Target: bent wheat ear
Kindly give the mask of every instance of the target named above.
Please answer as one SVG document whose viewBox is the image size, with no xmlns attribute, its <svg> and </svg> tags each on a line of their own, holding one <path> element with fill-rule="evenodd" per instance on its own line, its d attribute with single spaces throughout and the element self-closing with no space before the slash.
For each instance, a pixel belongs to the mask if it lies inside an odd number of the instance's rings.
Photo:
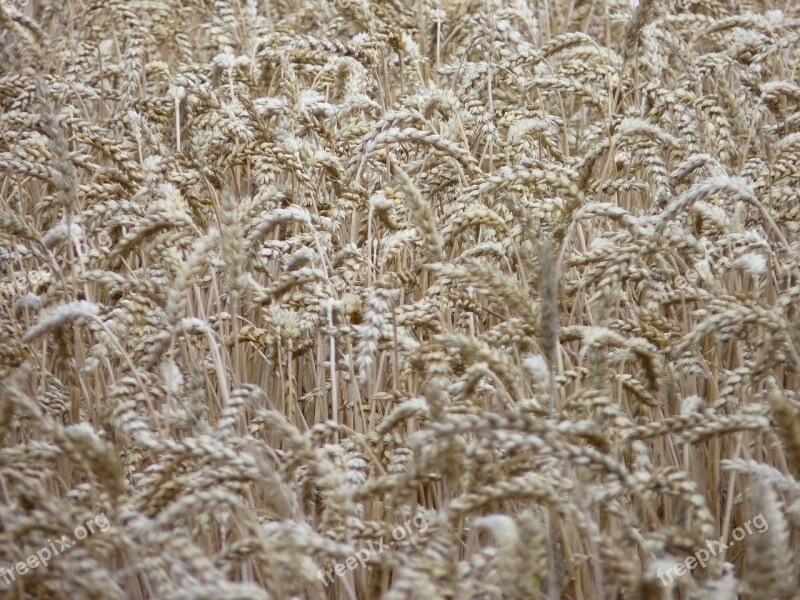
<svg viewBox="0 0 800 600">
<path fill-rule="evenodd" d="M 406 201 L 415 224 L 422 235 L 426 252 L 426 259 L 431 262 L 437 262 L 444 259 L 444 252 L 435 217 L 430 205 L 423 199 L 418 189 L 406 172 L 402 168 L 396 167 L 392 171 L 399 181 L 400 185 L 406 196 Z"/>
<path fill-rule="evenodd" d="M 778 433 L 784 446 L 787 456 L 787 461 L 795 477 L 800 477 L 800 414 L 796 407 L 792 406 L 781 391 L 774 384 L 767 394 L 767 399 L 772 408 L 773 414 L 772 424 Z"/>
<path fill-rule="evenodd" d="M 28 331 L 23 339 L 26 342 L 32 342 L 43 336 L 64 325 L 80 319 L 87 319 L 96 318 L 100 311 L 100 307 L 96 304 L 86 301 L 73 301 L 57 307 L 45 316 L 33 327 Z"/>
</svg>

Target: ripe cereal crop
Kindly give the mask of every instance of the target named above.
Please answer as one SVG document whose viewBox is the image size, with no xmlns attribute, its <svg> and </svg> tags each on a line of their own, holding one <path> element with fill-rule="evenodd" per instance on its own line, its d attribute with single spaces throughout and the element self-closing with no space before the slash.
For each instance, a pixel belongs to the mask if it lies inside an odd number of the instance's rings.
<svg viewBox="0 0 800 600">
<path fill-rule="evenodd" d="M 0 0 L 0 598 L 333 600 L 786 599 L 798 597 L 800 554 L 800 2 L 771 0 Z M 108 523 L 42 563 L 30 559 L 99 515 Z"/>
</svg>

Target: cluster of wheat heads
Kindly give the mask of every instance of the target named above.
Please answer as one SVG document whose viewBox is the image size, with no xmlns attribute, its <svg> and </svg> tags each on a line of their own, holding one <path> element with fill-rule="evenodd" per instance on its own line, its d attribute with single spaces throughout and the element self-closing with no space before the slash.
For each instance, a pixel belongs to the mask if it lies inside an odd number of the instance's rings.
<svg viewBox="0 0 800 600">
<path fill-rule="evenodd" d="M 377 0 L 1 0 L 0 19 L 0 567 L 7 570 L 101 512 L 112 524 L 39 567 L 0 580 L 3 598 L 327 599 L 787 598 L 796 596 L 800 556 L 800 47 L 800 5 L 792 1 Z M 658 574 L 719 538 L 727 547 L 681 578 Z M 730 534 L 760 514 L 770 528 L 735 542 Z"/>
</svg>

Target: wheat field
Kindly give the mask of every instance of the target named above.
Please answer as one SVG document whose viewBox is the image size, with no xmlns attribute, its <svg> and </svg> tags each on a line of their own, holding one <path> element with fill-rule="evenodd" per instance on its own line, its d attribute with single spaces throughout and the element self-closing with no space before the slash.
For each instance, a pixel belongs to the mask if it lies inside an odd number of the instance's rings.
<svg viewBox="0 0 800 600">
<path fill-rule="evenodd" d="M 800 541 L 800 1 L 764 0 L 0 0 L 0 597 L 42 599 L 671 599 L 798 599 Z"/>
</svg>

